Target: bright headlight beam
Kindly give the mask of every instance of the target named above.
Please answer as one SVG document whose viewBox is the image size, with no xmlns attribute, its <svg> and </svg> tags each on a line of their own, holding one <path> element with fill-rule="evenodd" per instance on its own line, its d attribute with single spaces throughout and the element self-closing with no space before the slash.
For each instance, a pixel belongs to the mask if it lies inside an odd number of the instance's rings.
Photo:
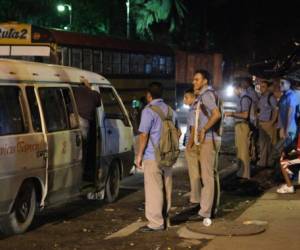
<svg viewBox="0 0 300 250">
<path fill-rule="evenodd" d="M 227 86 L 226 90 L 226 94 L 229 98 L 230 97 L 234 95 L 234 89 L 232 85 L 228 85 L 230 86 Z"/>
</svg>

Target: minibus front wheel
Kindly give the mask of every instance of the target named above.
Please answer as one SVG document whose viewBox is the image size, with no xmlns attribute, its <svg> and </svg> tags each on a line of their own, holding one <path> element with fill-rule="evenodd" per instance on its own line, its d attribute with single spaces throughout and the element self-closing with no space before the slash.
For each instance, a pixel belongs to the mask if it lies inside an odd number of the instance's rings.
<svg viewBox="0 0 300 250">
<path fill-rule="evenodd" d="M 110 203 L 114 202 L 118 198 L 120 186 L 120 169 L 119 164 L 117 161 L 113 161 L 111 165 L 109 170 L 109 174 L 106 182 L 105 191 L 105 195 L 106 201 Z"/>
<path fill-rule="evenodd" d="M 37 205 L 36 198 L 36 192 L 34 187 L 34 183 L 30 181 L 25 181 L 27 182 L 23 183 L 19 191 L 12 209 L 11 213 L 6 217 L 5 217 L 1 223 L 1 229 L 5 235 L 19 234 L 24 233 L 32 223 L 35 213 Z"/>
</svg>

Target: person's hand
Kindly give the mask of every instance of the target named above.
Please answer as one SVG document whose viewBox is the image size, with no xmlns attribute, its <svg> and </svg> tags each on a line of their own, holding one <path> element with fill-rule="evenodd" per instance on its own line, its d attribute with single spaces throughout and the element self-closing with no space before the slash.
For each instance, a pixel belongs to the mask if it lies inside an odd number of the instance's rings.
<svg viewBox="0 0 300 250">
<path fill-rule="evenodd" d="M 283 128 L 281 128 L 279 132 L 279 135 L 280 139 L 285 139 L 287 136 L 287 134 Z"/>
<path fill-rule="evenodd" d="M 142 169 L 142 156 L 138 155 L 136 159 L 136 167 L 140 169 Z"/>
<path fill-rule="evenodd" d="M 201 129 L 199 133 L 199 142 L 200 144 L 204 141 L 205 137 L 205 130 L 203 129 Z"/>
<path fill-rule="evenodd" d="M 192 148 L 193 146 L 193 140 L 189 140 L 187 145 L 186 148 L 189 152 Z"/>
<path fill-rule="evenodd" d="M 233 112 L 224 112 L 224 116 L 227 117 L 231 117 L 233 114 Z"/>
<path fill-rule="evenodd" d="M 178 140 L 179 140 L 182 134 L 181 130 L 179 129 L 177 130 Z"/>
</svg>

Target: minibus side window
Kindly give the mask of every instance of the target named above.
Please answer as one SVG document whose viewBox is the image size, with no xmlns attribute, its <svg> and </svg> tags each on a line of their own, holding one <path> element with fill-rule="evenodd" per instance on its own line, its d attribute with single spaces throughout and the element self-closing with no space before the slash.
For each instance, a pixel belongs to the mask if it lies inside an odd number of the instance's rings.
<svg viewBox="0 0 300 250">
<path fill-rule="evenodd" d="M 112 88 L 103 88 L 99 87 L 100 91 L 103 105 L 105 116 L 106 118 L 115 119 L 119 119 L 123 121 L 125 126 L 129 126 L 129 122 L 124 112 L 122 107 L 119 102 Z"/>
<path fill-rule="evenodd" d="M 26 87 L 26 92 L 27 98 L 29 105 L 31 113 L 32 125 L 35 132 L 41 132 L 42 130 L 40 115 L 37 101 L 36 96 L 34 91 L 34 87 Z"/>
<path fill-rule="evenodd" d="M 22 110 L 20 101 L 21 101 L 22 94 L 20 88 L 13 86 L 0 86 L 0 136 L 4 135 L 13 134 L 18 134 L 26 132 L 24 123 L 24 119 L 22 115 Z"/>
<path fill-rule="evenodd" d="M 48 132 L 51 132 L 64 130 L 68 129 L 68 122 L 67 115 L 65 111 L 65 105 L 62 93 L 61 88 L 39 88 L 39 93 L 43 109 L 44 115 L 45 120 Z"/>
<path fill-rule="evenodd" d="M 64 96 L 65 107 L 69 121 L 69 125 L 71 129 L 78 128 L 79 126 L 78 122 L 76 118 L 74 106 L 74 104 L 72 100 L 71 95 L 70 89 L 66 88 L 63 88 L 62 90 L 63 98 Z"/>
</svg>

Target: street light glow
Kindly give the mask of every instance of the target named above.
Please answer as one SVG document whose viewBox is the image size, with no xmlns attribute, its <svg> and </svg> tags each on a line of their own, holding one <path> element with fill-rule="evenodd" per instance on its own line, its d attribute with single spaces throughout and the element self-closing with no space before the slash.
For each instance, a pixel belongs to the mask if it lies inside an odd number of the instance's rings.
<svg viewBox="0 0 300 250">
<path fill-rule="evenodd" d="M 61 4 L 57 6 L 57 10 L 60 12 L 64 12 L 65 10 L 65 6 Z"/>
<path fill-rule="evenodd" d="M 69 25 L 64 27 L 65 30 L 71 30 L 72 24 L 72 6 L 69 4 L 59 4 L 58 6 L 57 4 L 57 9 L 59 12 L 63 12 L 67 9 L 69 12 Z"/>
</svg>

